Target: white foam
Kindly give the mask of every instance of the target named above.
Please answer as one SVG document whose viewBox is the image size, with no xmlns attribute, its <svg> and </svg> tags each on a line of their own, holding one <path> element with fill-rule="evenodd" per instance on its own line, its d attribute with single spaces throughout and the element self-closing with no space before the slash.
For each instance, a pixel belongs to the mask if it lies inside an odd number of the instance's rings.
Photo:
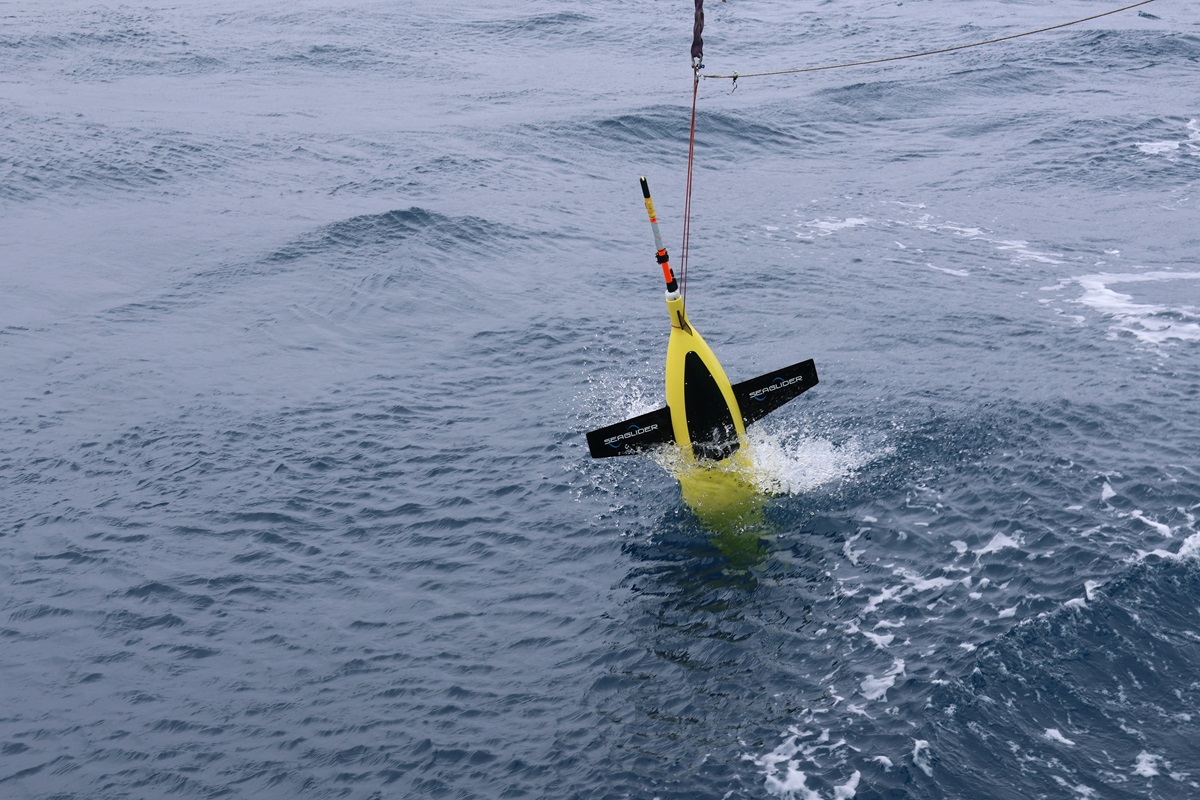
<svg viewBox="0 0 1200 800">
<path fill-rule="evenodd" d="M 931 263 L 926 263 L 928 268 L 958 277 L 969 277 L 970 272 L 966 270 L 946 268 L 937 266 Z"/>
<path fill-rule="evenodd" d="M 827 236 L 840 231 L 869 224 L 871 219 L 864 217 L 852 217 L 841 220 L 829 218 L 822 220 L 812 220 L 801 224 L 817 232 L 817 235 Z"/>
<path fill-rule="evenodd" d="M 807 786 L 807 776 L 801 767 L 802 759 L 810 759 L 821 750 L 832 752 L 847 746 L 844 740 L 830 743 L 829 730 L 823 730 L 814 744 L 802 744 L 801 737 L 812 737 L 812 731 L 789 727 L 789 736 L 770 753 L 757 757 L 748 755 L 743 757 L 764 769 L 765 776 L 765 787 L 768 793 L 789 800 L 825 800 L 817 791 Z M 860 772 L 856 770 L 845 783 L 833 787 L 833 800 L 851 800 L 856 794 L 861 777 Z"/>
<path fill-rule="evenodd" d="M 1158 762 L 1162 760 L 1162 757 L 1144 751 L 1137 756 L 1134 770 L 1134 774 L 1145 777 L 1153 777 L 1159 775 Z"/>
<path fill-rule="evenodd" d="M 1200 272 L 1153 271 L 1140 273 L 1102 273 L 1079 276 L 1069 279 L 1083 288 L 1083 294 L 1076 302 L 1100 312 L 1112 320 L 1113 334 L 1123 332 L 1131 334 L 1144 343 L 1159 345 L 1172 341 L 1200 341 L 1200 309 L 1184 304 L 1170 305 L 1136 303 L 1131 295 L 1115 291 L 1111 287 L 1119 284 L 1200 280 Z"/>
<path fill-rule="evenodd" d="M 1055 254 L 1046 253 L 1033 249 L 1028 242 L 1021 240 L 1008 240 L 996 238 L 979 228 L 958 225 L 951 223 L 935 223 L 930 221 L 930 217 L 926 215 L 913 226 L 919 229 L 934 232 L 947 232 L 957 236 L 990 244 L 998 250 L 1009 254 L 1012 261 L 1019 263 L 1030 261 L 1049 264 L 1063 264 L 1063 260 Z"/>
<path fill-rule="evenodd" d="M 1108 481 L 1105 481 L 1102 488 L 1101 497 L 1102 502 L 1106 502 L 1116 495 L 1116 493 L 1113 489 Z"/>
<path fill-rule="evenodd" d="M 1021 544 L 1020 537 L 1014 538 L 1002 533 L 997 533 L 987 545 L 975 552 L 980 555 L 998 551 L 1009 548 L 1019 548 Z"/>
<path fill-rule="evenodd" d="M 873 452 L 853 441 L 839 446 L 829 441 L 791 430 L 776 432 L 760 426 L 747 433 L 752 464 L 750 477 L 758 491 L 765 495 L 794 495 L 804 493 L 852 476 L 855 471 L 875 458 L 890 452 L 890 448 Z M 646 451 L 646 455 L 668 473 L 679 474 L 688 461 L 684 451 L 674 445 L 669 444 Z M 851 551 L 847 552 L 848 557 L 861 555 L 861 551 Z M 630 412 L 631 417 L 639 412 Z"/>
<path fill-rule="evenodd" d="M 1069 746 L 1074 746 L 1075 742 L 1066 737 L 1056 728 L 1047 728 L 1042 735 L 1045 739 Z"/>
<path fill-rule="evenodd" d="M 1149 155 L 1166 155 L 1170 161 L 1177 161 L 1180 154 L 1200 154 L 1200 124 L 1195 118 L 1187 123 L 1188 139 L 1184 140 L 1169 140 L 1153 142 L 1136 142 L 1132 145 L 1143 153 Z"/>
<path fill-rule="evenodd" d="M 932 777 L 932 766 L 931 761 L 932 751 L 928 741 L 914 739 L 914 746 L 911 757 L 914 765 L 923 771 L 928 777 Z"/>
<path fill-rule="evenodd" d="M 892 634 L 881 635 L 865 631 L 860 631 L 863 635 L 872 641 L 879 648 L 884 649 L 888 647 L 893 641 L 896 635 Z"/>
<path fill-rule="evenodd" d="M 1056 783 L 1064 788 L 1068 788 L 1075 792 L 1076 796 L 1082 800 L 1091 800 L 1097 796 L 1096 791 L 1082 784 L 1071 787 L 1068 782 L 1059 776 L 1052 776 Z"/>
<path fill-rule="evenodd" d="M 863 613 L 863 617 L 875 611 L 881 603 L 893 599 L 899 595 L 903 590 L 902 586 L 897 585 L 883 589 L 880 594 L 871 597 L 868 603 L 864 608 Z"/>
<path fill-rule="evenodd" d="M 1182 559 L 1188 558 L 1195 559 L 1200 559 L 1200 533 L 1196 533 L 1191 535 L 1185 540 L 1175 558 Z"/>
<path fill-rule="evenodd" d="M 859 469 L 887 451 L 880 453 L 872 452 L 854 440 L 839 446 L 830 441 L 792 430 L 773 432 L 760 426 L 748 432 L 756 486 L 766 494 L 800 494 L 851 476 Z"/>
<path fill-rule="evenodd" d="M 861 773 L 856 770 L 847 781 L 844 785 L 835 785 L 834 790 L 834 800 L 849 800 L 856 795 L 858 785 L 861 778 Z"/>
<path fill-rule="evenodd" d="M 788 762 L 788 768 L 782 779 L 769 774 L 766 779 L 766 787 L 769 792 L 778 796 L 791 798 L 798 797 L 804 800 L 822 800 L 819 794 L 806 786 L 807 778 L 804 772 L 798 769 L 798 762 Z"/>
<path fill-rule="evenodd" d="M 1055 265 L 1064 263 L 1062 259 L 1055 256 L 1032 249 L 1026 241 L 1000 241 L 995 243 L 998 250 L 1011 252 L 1014 261 L 1021 262 L 1031 261 L 1035 262 Z"/>
<path fill-rule="evenodd" d="M 1135 143 L 1135 146 L 1144 153 L 1154 155 L 1178 152 L 1181 146 L 1181 142 L 1173 142 L 1166 141 L 1162 142 L 1151 142 Z"/>
<path fill-rule="evenodd" d="M 1168 560 L 1200 559 L 1200 533 L 1195 533 L 1185 539 L 1178 551 L 1174 553 L 1160 548 L 1148 551 L 1138 551 L 1136 557 L 1128 559 L 1132 561 L 1140 561 L 1152 556 Z"/>
<path fill-rule="evenodd" d="M 843 553 L 849 562 L 855 566 L 858 566 L 860 557 L 865 553 L 865 550 L 857 550 L 853 548 L 853 542 L 859 539 L 863 531 L 868 529 L 860 529 L 859 532 L 845 541 L 843 545 Z"/>
<path fill-rule="evenodd" d="M 1144 516 L 1140 510 L 1135 510 L 1129 515 L 1134 518 L 1153 528 L 1162 536 L 1169 538 L 1173 535 L 1169 526 L 1150 519 Z"/>
<path fill-rule="evenodd" d="M 744 756 L 765 770 L 765 785 L 768 791 L 780 796 L 806 789 L 806 776 L 799 769 L 799 762 L 793 758 L 801 751 L 797 741 L 801 734 L 797 729 L 791 728 L 789 737 L 782 742 L 771 752 L 758 757 Z M 782 767 L 783 776 L 778 775 Z"/>
<path fill-rule="evenodd" d="M 893 570 L 893 574 L 897 575 L 909 582 L 913 591 L 920 592 L 939 590 L 947 588 L 961 581 L 944 577 L 930 578 L 924 578 L 906 569 L 899 568 Z"/>
<path fill-rule="evenodd" d="M 897 677 L 905 673 L 905 663 L 903 659 L 897 658 L 888 672 L 878 678 L 873 675 L 869 675 L 860 683 L 861 693 L 869 700 L 886 699 L 886 692 L 894 686 Z"/>
<path fill-rule="evenodd" d="M 871 632 L 862 630 L 854 621 L 847 624 L 846 633 L 851 634 L 859 633 L 871 641 L 880 649 L 886 649 L 895 639 L 895 634 L 878 634 Z"/>
</svg>

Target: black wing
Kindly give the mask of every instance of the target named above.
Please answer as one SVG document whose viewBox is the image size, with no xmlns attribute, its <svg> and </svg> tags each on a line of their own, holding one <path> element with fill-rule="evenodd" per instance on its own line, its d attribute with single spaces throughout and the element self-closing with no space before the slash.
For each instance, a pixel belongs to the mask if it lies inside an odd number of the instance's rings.
<svg viewBox="0 0 1200 800">
<path fill-rule="evenodd" d="M 817 384 L 818 380 L 814 361 L 810 359 L 736 384 L 732 387 L 745 423 L 748 425 L 785 404 Z"/>
<path fill-rule="evenodd" d="M 596 458 L 625 455 L 641 451 L 654 446 L 674 442 L 669 408 L 663 407 L 654 411 L 589 432 L 587 436 L 591 457 Z"/>
</svg>

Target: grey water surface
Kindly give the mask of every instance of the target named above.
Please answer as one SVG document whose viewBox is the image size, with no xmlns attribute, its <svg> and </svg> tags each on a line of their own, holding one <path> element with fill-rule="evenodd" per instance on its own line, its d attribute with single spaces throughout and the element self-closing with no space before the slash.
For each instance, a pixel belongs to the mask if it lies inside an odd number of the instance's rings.
<svg viewBox="0 0 1200 800">
<path fill-rule="evenodd" d="M 822 383 L 753 432 L 758 478 L 771 496 L 757 525 L 716 532 L 689 512 L 671 475 L 651 459 L 589 460 L 583 432 L 659 405 L 668 325 L 637 177 L 648 176 L 672 255 L 679 256 L 691 97 L 690 2 L 313 1 L 107 2 L 12 0 L 0 8 L 0 798 L 889 798 L 1193 798 L 1200 794 L 1200 19 L 1194 3 L 1175 0 L 1005 44 L 877 66 L 699 84 L 688 311 L 735 381 L 811 356 Z M 743 74 L 868 59 L 1002 36 L 1111 9 L 1098 1 L 709 2 L 705 72 Z"/>
</svg>

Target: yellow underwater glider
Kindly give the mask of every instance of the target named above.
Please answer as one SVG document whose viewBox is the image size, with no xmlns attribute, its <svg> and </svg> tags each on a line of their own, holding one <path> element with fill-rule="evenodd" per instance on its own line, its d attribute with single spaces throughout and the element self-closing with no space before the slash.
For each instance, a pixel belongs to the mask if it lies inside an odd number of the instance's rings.
<svg viewBox="0 0 1200 800">
<path fill-rule="evenodd" d="M 815 362 L 811 359 L 732 385 L 716 356 L 686 316 L 683 296 L 669 263 L 646 178 L 641 177 L 641 185 L 666 286 L 665 299 L 672 327 L 668 344 L 665 374 L 666 406 L 587 433 L 591 457 L 598 458 L 638 453 L 662 445 L 675 444 L 679 449 L 677 473 L 687 505 L 706 516 L 742 516 L 756 497 L 745 427 L 818 384 Z"/>
</svg>

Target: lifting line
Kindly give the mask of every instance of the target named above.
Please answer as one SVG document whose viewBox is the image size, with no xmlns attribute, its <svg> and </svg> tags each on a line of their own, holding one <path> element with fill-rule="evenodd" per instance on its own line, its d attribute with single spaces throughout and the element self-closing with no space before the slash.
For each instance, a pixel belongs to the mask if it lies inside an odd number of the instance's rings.
<svg viewBox="0 0 1200 800">
<path fill-rule="evenodd" d="M 686 288 L 690 233 L 690 218 L 693 178 L 694 151 L 696 120 L 696 105 L 699 81 L 699 66 L 698 62 L 694 66 L 693 99 L 692 104 L 687 167 L 685 198 L 683 221 L 683 240 L 681 249 L 680 268 L 680 290 L 686 309 Z"/>
<path fill-rule="evenodd" d="M 1001 42 L 1050 31 L 1086 22 L 1126 11 L 1148 4 L 1156 0 L 1143 0 L 1129 5 L 1083 18 L 1038 29 L 977 42 L 921 52 L 854 62 L 804 68 L 765 72 L 740 74 L 736 72 L 728 75 L 704 74 L 700 77 L 707 79 L 731 79 L 736 87 L 738 78 L 770 76 L 811 72 L 850 67 L 870 65 L 952 52 Z"/>
<path fill-rule="evenodd" d="M 690 233 L 691 201 L 692 196 L 697 95 L 700 78 L 711 79 L 731 79 L 736 90 L 738 78 L 771 76 L 804 73 L 877 64 L 946 53 L 1002 42 L 1068 27 L 1134 9 L 1156 1 L 1144 0 L 1115 9 L 1071 21 L 1024 32 L 971 43 L 903 55 L 814 67 L 744 74 L 734 73 L 728 75 L 700 73 L 703 67 L 702 58 L 703 0 L 695 0 L 696 12 L 692 50 L 693 90 L 687 168 L 679 283 L 681 296 L 686 303 L 686 288 Z"/>
<path fill-rule="evenodd" d="M 694 152 L 698 88 L 701 75 L 700 71 L 703 67 L 703 40 L 702 35 L 704 24 L 703 0 L 694 0 L 695 8 L 693 39 L 691 50 L 693 77 L 693 94 L 690 127 L 683 230 L 683 239 L 681 251 L 679 288 L 682 303 L 686 309 L 686 284 L 690 237 L 690 216 L 693 181 Z"/>
</svg>

